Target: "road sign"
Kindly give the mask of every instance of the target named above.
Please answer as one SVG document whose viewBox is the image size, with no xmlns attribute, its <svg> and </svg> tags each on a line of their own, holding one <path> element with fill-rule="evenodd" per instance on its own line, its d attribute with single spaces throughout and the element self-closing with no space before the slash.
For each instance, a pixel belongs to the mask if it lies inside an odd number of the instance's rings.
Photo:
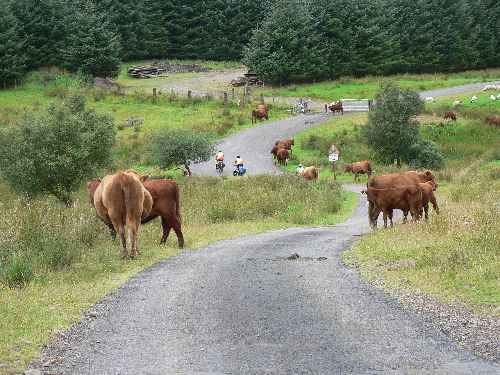
<svg viewBox="0 0 500 375">
<path fill-rule="evenodd" d="M 333 162 L 338 161 L 339 157 L 339 153 L 337 152 L 333 152 L 335 153 L 332 153 L 328 155 L 329 161 Z"/>
</svg>

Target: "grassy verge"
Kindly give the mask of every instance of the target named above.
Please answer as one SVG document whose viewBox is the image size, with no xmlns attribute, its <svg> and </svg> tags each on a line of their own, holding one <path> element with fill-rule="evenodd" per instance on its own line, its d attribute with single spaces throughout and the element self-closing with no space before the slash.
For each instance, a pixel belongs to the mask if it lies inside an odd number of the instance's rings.
<svg viewBox="0 0 500 375">
<path fill-rule="evenodd" d="M 139 243 L 141 254 L 136 261 L 124 261 L 119 258 L 118 244 L 110 239 L 105 228 L 97 219 L 84 190 L 80 191 L 74 208 L 68 210 L 50 198 L 42 198 L 28 203 L 21 201 L 0 185 L 1 200 L 0 233 L 0 361 L 0 373 L 10 374 L 21 370 L 57 332 L 64 331 L 69 325 L 82 317 L 82 310 L 90 306 L 110 291 L 120 286 L 131 276 L 161 259 L 177 254 L 175 233 L 171 235 L 165 247 L 157 244 L 161 236 L 161 224 L 157 221 L 141 227 Z M 294 226 L 334 224 L 344 220 L 356 205 L 356 194 L 341 191 L 339 185 L 324 181 L 314 183 L 288 176 L 266 176 L 234 179 L 199 178 L 180 178 L 182 217 L 187 249 L 195 249 L 210 242 L 231 237 Z"/>
<path fill-rule="evenodd" d="M 471 309 L 489 314 L 499 315 L 500 289 L 498 282 L 500 275 L 500 255 L 498 245 L 500 241 L 500 227 L 498 197 L 500 193 L 500 164 L 498 159 L 485 158 L 472 163 L 468 163 L 450 173 L 449 181 L 443 180 L 444 174 L 439 180 L 440 186 L 437 192 L 437 198 L 440 205 L 441 215 L 430 215 L 430 221 L 416 225 L 398 225 L 388 230 L 379 230 L 367 235 L 353 245 L 351 249 L 343 254 L 344 260 L 349 264 L 358 268 L 362 275 L 371 280 L 382 281 L 385 285 L 402 289 L 423 292 L 443 300 L 463 303 Z"/>
<path fill-rule="evenodd" d="M 401 75 L 386 77 L 368 77 L 357 79 L 348 77 L 342 78 L 336 81 L 331 81 L 312 84 L 305 84 L 295 85 L 279 88 L 268 88 L 263 90 L 264 96 L 299 97 L 305 97 L 322 101 L 330 101 L 345 98 L 373 98 L 378 88 L 379 83 L 388 79 L 392 79 L 399 83 L 401 86 L 411 88 L 418 91 L 423 91 L 451 87 L 471 83 L 491 81 L 500 79 L 500 69 L 492 69 L 481 71 L 473 71 L 450 74 Z"/>
</svg>

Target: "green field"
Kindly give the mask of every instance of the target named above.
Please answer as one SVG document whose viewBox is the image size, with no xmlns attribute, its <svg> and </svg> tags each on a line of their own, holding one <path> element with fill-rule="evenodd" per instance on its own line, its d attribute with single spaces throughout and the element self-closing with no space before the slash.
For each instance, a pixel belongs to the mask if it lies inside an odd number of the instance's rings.
<svg viewBox="0 0 500 375">
<path fill-rule="evenodd" d="M 493 81 L 500 80 L 500 69 L 490 69 L 492 70 L 477 71 L 449 74 L 403 75 L 399 75 L 387 77 L 367 77 L 358 79 L 346 77 L 338 80 L 311 84 L 300 84 L 281 87 L 263 89 L 264 95 L 270 97 L 276 96 L 287 97 L 303 97 L 328 102 L 345 98 L 358 99 L 369 98 L 373 98 L 378 88 L 379 83 L 388 79 L 396 81 L 399 85 L 419 91 L 425 91 L 462 85 L 470 83 Z"/>
<path fill-rule="evenodd" d="M 500 133 L 498 128 L 485 123 L 484 118 L 489 115 L 500 115 L 500 103 L 489 100 L 489 95 L 476 93 L 478 102 L 470 104 L 471 93 L 437 99 L 437 103 L 427 103 L 425 113 L 419 117 L 423 137 L 436 142 L 446 161 L 445 168 L 435 173 L 439 186 L 436 194 L 442 215 L 436 216 L 430 207 L 430 222 L 423 222 L 418 225 L 406 225 L 396 224 L 394 228 L 378 230 L 365 236 L 354 244 L 351 250 L 344 253 L 344 260 L 379 285 L 426 293 L 447 301 L 457 301 L 465 304 L 471 309 L 498 315 L 499 296 L 500 258 L 498 247 L 500 240 L 500 218 L 498 214 L 498 197 L 500 193 Z M 331 143 L 335 142 L 340 151 L 339 170 L 344 164 L 371 158 L 375 175 L 399 171 L 394 165 L 379 164 L 360 140 L 360 129 L 367 120 L 367 113 L 339 118 L 306 131 L 295 137 L 295 146 L 288 170 L 294 172 L 298 163 L 319 166 L 321 179 L 332 178 L 331 163 L 327 161 L 326 153 Z M 451 100 L 463 100 L 463 105 L 455 109 L 458 121 L 443 120 L 443 113 L 451 108 Z M 353 174 L 340 172 L 337 176 L 338 181 L 353 182 Z M 366 176 L 362 176 L 361 183 L 366 183 Z"/>
</svg>

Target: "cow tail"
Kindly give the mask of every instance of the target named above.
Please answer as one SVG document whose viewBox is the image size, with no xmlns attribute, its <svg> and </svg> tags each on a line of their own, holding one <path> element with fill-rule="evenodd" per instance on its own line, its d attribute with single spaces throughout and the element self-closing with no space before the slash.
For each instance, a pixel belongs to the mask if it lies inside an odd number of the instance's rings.
<svg viewBox="0 0 500 375">
<path fill-rule="evenodd" d="M 180 204 L 180 196 L 179 187 L 177 186 L 174 193 L 175 203 L 176 215 L 179 219 L 179 221 L 181 221 Z"/>
</svg>

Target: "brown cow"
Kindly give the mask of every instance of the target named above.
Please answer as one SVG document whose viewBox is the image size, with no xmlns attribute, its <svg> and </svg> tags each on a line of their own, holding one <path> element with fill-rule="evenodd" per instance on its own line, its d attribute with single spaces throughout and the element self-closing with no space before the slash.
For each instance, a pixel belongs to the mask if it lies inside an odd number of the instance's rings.
<svg viewBox="0 0 500 375">
<path fill-rule="evenodd" d="M 150 194 L 153 200 L 153 204 L 150 213 L 145 219 L 141 220 L 141 224 L 145 224 L 160 216 L 161 218 L 163 233 L 160 241 L 160 245 L 166 242 L 171 229 L 173 229 L 177 235 L 179 248 L 183 248 L 184 244 L 184 240 L 181 225 L 179 195 L 179 189 L 178 185 L 174 180 L 162 179 L 145 181 L 143 185 Z M 94 205 L 94 194 L 101 181 L 100 179 L 94 179 L 88 183 L 91 203 Z M 116 232 L 112 223 L 103 221 L 108 227 L 113 238 L 116 238 Z"/>
<path fill-rule="evenodd" d="M 344 168 L 344 172 L 353 172 L 355 176 L 354 181 L 359 180 L 359 174 L 367 174 L 368 178 L 370 178 L 372 172 L 371 163 L 370 161 L 366 160 L 363 161 L 351 163 L 345 166 Z"/>
<path fill-rule="evenodd" d="M 448 111 L 444 113 L 444 117 L 442 117 L 446 120 L 447 119 L 451 119 L 452 121 L 456 121 L 457 119 L 457 118 L 456 114 L 452 111 Z"/>
<path fill-rule="evenodd" d="M 500 118 L 498 117 L 489 116 L 485 118 L 486 123 L 499 127 L 500 127 Z"/>
<path fill-rule="evenodd" d="M 342 114 L 343 114 L 343 106 L 341 101 L 336 101 L 338 102 L 328 104 L 328 109 L 330 109 L 334 114 L 337 110 L 338 111 Z"/>
<path fill-rule="evenodd" d="M 289 151 L 286 149 L 282 148 L 277 151 L 277 156 L 278 164 L 285 166 L 287 166 L 287 164 L 289 156 Z"/>
<path fill-rule="evenodd" d="M 306 167 L 302 172 L 297 172 L 296 175 L 300 177 L 302 177 L 308 180 L 317 180 L 319 176 L 319 170 L 317 167 L 313 166 L 308 166 L 310 167 Z"/>
<path fill-rule="evenodd" d="M 257 119 L 261 119 L 266 118 L 264 119 L 268 120 L 268 114 L 269 106 L 267 105 L 259 105 L 255 108 L 257 109 L 252 110 L 252 123 L 256 123 L 257 121 Z"/>
<path fill-rule="evenodd" d="M 422 208 L 422 192 L 420 186 L 416 184 L 411 185 L 386 189 L 379 189 L 367 188 L 365 192 L 367 196 L 368 201 L 372 203 L 379 210 L 383 212 L 384 226 L 387 229 L 387 218 L 389 218 L 392 228 L 393 224 L 392 218 L 394 209 L 402 209 L 404 216 L 403 222 L 406 223 L 408 213 L 410 210 L 415 221 L 419 220 Z"/>
<path fill-rule="evenodd" d="M 284 148 L 289 150 L 291 155 L 292 153 L 292 146 L 294 146 L 294 139 L 288 139 L 284 140 L 280 140 L 275 142 L 275 146 L 276 146 L 279 148 Z"/>
<path fill-rule="evenodd" d="M 121 253 L 123 258 L 127 257 L 127 249 L 126 230 L 128 233 L 128 237 L 130 244 L 130 257 L 134 259 L 137 255 L 137 235 L 140 222 L 148 216 L 151 210 L 153 202 L 150 193 L 143 187 L 142 183 L 149 178 L 149 174 L 139 177 L 135 171 L 130 170 L 126 172 L 119 172 L 115 174 L 105 176 L 97 187 L 94 194 L 94 203 L 97 214 L 105 223 L 111 223 L 119 234 Z"/>
<path fill-rule="evenodd" d="M 367 183 L 367 188 L 381 189 L 385 189 L 416 184 L 423 182 L 431 181 L 435 182 L 435 179 L 430 169 L 423 172 L 415 172 L 413 171 L 370 177 Z M 376 209 L 373 204 L 369 200 L 368 215 L 370 224 L 375 228 L 377 224 L 377 220 L 380 210 Z"/>
<path fill-rule="evenodd" d="M 436 198 L 434 192 L 437 188 L 438 184 L 433 181 L 429 181 L 425 183 L 418 183 L 422 191 L 422 206 L 425 213 L 425 220 L 428 220 L 428 214 L 429 202 L 431 202 L 436 213 L 436 215 L 440 213 Z"/>
</svg>

